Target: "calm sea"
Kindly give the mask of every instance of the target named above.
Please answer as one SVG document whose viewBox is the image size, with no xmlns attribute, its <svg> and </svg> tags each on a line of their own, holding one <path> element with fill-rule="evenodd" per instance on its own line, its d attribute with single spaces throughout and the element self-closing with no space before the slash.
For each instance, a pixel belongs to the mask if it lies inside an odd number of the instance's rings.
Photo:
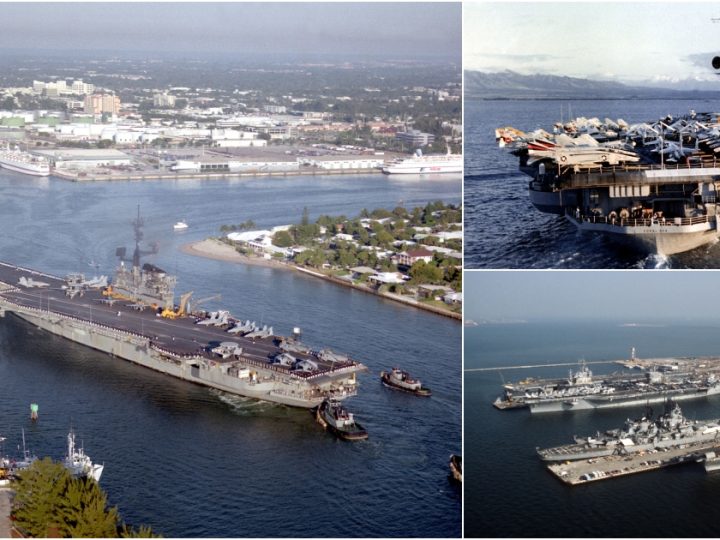
<svg viewBox="0 0 720 540">
<path fill-rule="evenodd" d="M 621 426 L 626 419 L 639 416 L 644 412 L 635 408 L 538 415 L 531 415 L 526 409 L 498 411 L 490 403 L 501 394 L 502 380 L 515 381 L 529 376 L 542 377 L 566 377 L 568 368 L 536 368 L 532 369 L 465 373 L 465 429 L 464 433 L 465 491 L 465 534 L 469 537 L 677 537 L 718 536 L 720 529 L 713 517 L 720 502 L 720 475 L 707 475 L 699 464 L 693 464 L 576 487 L 567 487 L 549 473 L 535 453 L 535 448 L 571 443 L 573 435 L 585 435 Z M 698 356 L 720 354 L 720 323 L 629 327 L 607 322 L 563 322 L 484 325 L 465 328 L 465 368 L 629 358 L 631 347 L 635 347 L 639 357 Z M 720 417 L 720 397 L 682 403 L 685 416 L 700 419 Z M 616 372 L 620 366 L 592 365 L 594 373 Z"/>
<path fill-rule="evenodd" d="M 184 255 L 178 247 L 218 233 L 220 225 L 253 220 L 259 228 L 298 222 L 306 206 L 312 219 L 322 214 L 355 216 L 364 208 L 422 205 L 432 200 L 460 203 L 461 178 L 439 180 L 391 179 L 380 175 L 165 182 L 161 181 L 77 184 L 53 179 L 36 179 L 2 171 L 0 179 L 0 259 L 59 275 L 75 271 L 96 272 L 88 263 L 100 264 L 100 273 L 112 274 L 117 246 L 132 248 L 132 222 L 139 203 L 146 223 L 145 241 L 159 243 L 159 254 L 144 259 L 178 276 L 177 293 L 193 290 L 196 299 L 220 293 L 223 300 L 205 305 L 210 309 L 225 307 L 237 316 L 273 325 L 277 333 L 289 334 L 294 326 L 302 327 L 304 341 L 314 346 L 328 345 L 365 363 L 370 371 L 361 377 L 360 395 L 348 401 L 348 407 L 371 434 L 368 442 L 343 443 L 324 432 L 307 411 L 234 397 L 165 376 L 47 334 L 15 318 L 0 319 L 0 435 L 7 437 L 3 453 L 16 455 L 23 427 L 28 445 L 38 456 L 63 457 L 67 430 L 73 426 L 93 460 L 106 464 L 101 484 L 128 523 L 149 525 L 167 537 L 326 537 L 459 536 L 461 531 L 461 491 L 448 480 L 448 456 L 461 450 L 461 326 L 457 322 L 288 271 L 236 265 Z M 383 388 L 378 373 L 396 364 L 409 370 L 435 390 L 432 399 L 419 399 Z M 29 423 L 29 403 L 40 404 L 40 422 Z M 171 226 L 182 218 L 190 225 L 187 231 L 175 234 Z"/>
<path fill-rule="evenodd" d="M 646 101 L 624 100 L 579 101 L 467 101 L 465 112 L 465 268 L 720 268 L 720 245 L 714 244 L 669 257 L 641 254 L 596 235 L 578 233 L 575 227 L 560 216 L 540 212 L 530 204 L 527 191 L 528 177 L 518 171 L 518 160 L 505 149 L 498 148 L 494 138 L 494 129 L 510 125 L 527 132 L 539 128 L 550 129 L 555 121 L 579 116 L 617 119 L 622 118 L 630 123 L 658 120 L 668 115 L 681 116 L 693 109 L 699 112 L 720 111 L 720 100 L 656 100 Z"/>
</svg>

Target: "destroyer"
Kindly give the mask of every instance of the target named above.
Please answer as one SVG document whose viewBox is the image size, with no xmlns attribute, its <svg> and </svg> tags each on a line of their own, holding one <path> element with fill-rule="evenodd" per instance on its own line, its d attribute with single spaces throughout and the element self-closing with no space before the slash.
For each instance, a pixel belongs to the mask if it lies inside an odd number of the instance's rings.
<svg viewBox="0 0 720 540">
<path fill-rule="evenodd" d="M 501 147 L 508 147 L 519 159 L 521 171 L 531 177 L 529 192 L 531 203 L 541 211 L 562 215 L 582 231 L 604 233 L 613 238 L 629 242 L 650 252 L 669 255 L 690 250 L 713 241 L 718 236 L 716 201 L 720 164 L 717 159 L 720 148 L 720 124 L 716 113 L 697 114 L 692 112 L 683 118 L 667 117 L 652 123 L 629 124 L 621 120 L 579 118 L 569 122 L 555 124 L 552 134 L 542 130 L 526 133 L 510 127 L 496 130 L 496 138 Z"/>
<path fill-rule="evenodd" d="M 504 385 L 504 394 L 493 402 L 495 407 L 502 410 L 512 408 L 528 407 L 532 413 L 568 411 L 631 406 L 662 402 L 669 398 L 677 401 L 701 398 L 720 394 L 720 382 L 713 373 L 698 375 L 690 373 L 668 373 L 653 369 L 642 375 L 616 375 L 603 378 L 594 378 L 592 372 L 585 364 L 576 372 L 570 371 L 568 378 L 555 380 L 536 380 L 532 379 Z"/>
<path fill-rule="evenodd" d="M 651 411 L 638 420 L 627 420 L 623 429 L 612 429 L 592 436 L 582 437 L 575 437 L 575 444 L 536 450 L 543 461 L 568 461 L 599 458 L 615 454 L 636 454 L 649 451 L 676 448 L 682 445 L 694 445 L 700 443 L 720 443 L 720 420 L 694 421 L 686 419 L 677 403 L 667 402 L 665 412 L 655 422 L 651 418 Z"/>
<path fill-rule="evenodd" d="M 325 349 L 312 349 L 300 341 L 300 329 L 291 337 L 275 336 L 272 328 L 238 321 L 225 310 L 209 315 L 189 309 L 191 293 L 182 294 L 179 305 L 174 304 L 175 278 L 154 265 L 141 263 L 142 218 L 135 219 L 135 251 L 131 260 L 125 261 L 125 248 L 117 249 L 120 264 L 112 283 L 106 287 L 104 277 L 88 280 L 81 274 L 68 275 L 65 279 L 0 262 L 0 315 L 10 313 L 43 329 L 71 340 L 172 376 L 234 394 L 304 408 L 316 407 L 327 398 L 342 399 L 357 394 L 357 372 L 366 370 L 365 366 L 344 355 Z"/>
</svg>

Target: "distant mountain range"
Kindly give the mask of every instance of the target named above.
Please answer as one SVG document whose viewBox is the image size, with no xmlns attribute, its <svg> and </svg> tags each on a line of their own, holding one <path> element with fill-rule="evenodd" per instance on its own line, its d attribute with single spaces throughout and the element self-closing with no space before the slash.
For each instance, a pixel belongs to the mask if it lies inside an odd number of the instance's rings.
<svg viewBox="0 0 720 540">
<path fill-rule="evenodd" d="M 523 75 L 510 71 L 495 73 L 489 73 L 474 71 L 465 71 L 464 96 L 470 99 L 679 99 L 720 98 L 720 78 L 716 84 L 718 90 L 688 90 L 686 80 L 675 83 L 665 82 L 669 87 L 659 87 L 657 82 L 650 86 L 630 86 L 619 82 L 594 80 L 550 75 Z M 710 83 L 704 83 L 703 87 L 707 88 Z"/>
</svg>

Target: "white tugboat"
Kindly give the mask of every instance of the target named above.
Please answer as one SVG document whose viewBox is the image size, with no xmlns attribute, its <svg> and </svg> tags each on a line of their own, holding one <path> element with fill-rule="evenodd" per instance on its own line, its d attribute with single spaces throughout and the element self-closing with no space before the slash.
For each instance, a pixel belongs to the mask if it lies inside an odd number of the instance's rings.
<svg viewBox="0 0 720 540">
<path fill-rule="evenodd" d="M 423 387 L 421 381 L 418 380 L 411 377 L 409 373 L 398 368 L 392 368 L 389 372 L 383 371 L 381 373 L 381 379 L 384 385 L 391 388 L 421 396 L 428 397 L 432 395 L 431 389 Z"/>
</svg>

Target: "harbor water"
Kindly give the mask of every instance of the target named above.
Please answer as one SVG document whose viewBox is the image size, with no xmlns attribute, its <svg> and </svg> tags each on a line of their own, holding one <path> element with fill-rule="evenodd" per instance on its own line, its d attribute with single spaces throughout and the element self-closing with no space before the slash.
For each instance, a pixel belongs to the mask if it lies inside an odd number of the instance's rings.
<svg viewBox="0 0 720 540">
<path fill-rule="evenodd" d="M 461 491 L 448 479 L 448 455 L 461 452 L 461 326 L 458 322 L 287 270 L 234 264 L 190 256 L 179 251 L 182 245 L 219 234 L 219 226 L 253 220 L 258 228 L 299 222 L 306 206 L 312 220 L 322 214 L 356 216 L 362 209 L 412 207 L 436 200 L 460 203 L 461 178 L 395 179 L 379 175 L 264 178 L 230 180 L 72 183 L 52 178 L 42 180 L 0 170 L 0 259 L 61 276 L 79 270 L 88 276 L 114 273 L 116 247 L 133 248 L 132 222 L 139 203 L 145 220 L 144 245 L 156 242 L 159 252 L 143 259 L 179 277 L 175 295 L 192 290 L 195 298 L 223 295 L 202 307 L 229 309 L 234 316 L 273 326 L 276 333 L 287 335 L 298 325 L 306 343 L 347 353 L 368 366 L 369 372 L 360 376 L 360 393 L 346 404 L 370 433 L 370 439 L 359 443 L 341 442 L 322 430 L 310 412 L 233 396 L 172 378 L 48 334 L 11 316 L 0 320 L 0 435 L 7 437 L 1 452 L 17 456 L 23 428 L 28 447 L 38 456 L 63 457 L 67 432 L 72 426 L 93 461 L 106 464 L 101 484 L 128 524 L 146 524 L 165 537 L 381 537 L 404 536 L 457 537 L 461 532 Z M 421 399 L 382 387 L 379 372 L 396 365 L 408 370 L 432 388 L 433 398 Z M 39 404 L 39 421 L 31 424 L 29 403 Z M 183 218 L 190 227 L 174 233 L 172 225 Z"/>
<path fill-rule="evenodd" d="M 526 131 L 542 128 L 551 131 L 555 122 L 581 116 L 616 119 L 621 118 L 629 123 L 650 122 L 670 115 L 677 117 L 688 114 L 692 110 L 699 112 L 720 112 L 720 100 L 601 100 L 467 101 L 465 112 L 465 268 L 593 268 L 633 269 L 638 268 L 720 268 L 720 244 L 710 244 L 691 251 L 667 257 L 642 253 L 612 241 L 601 235 L 581 233 L 561 216 L 541 212 L 531 205 L 528 195 L 528 177 L 518 171 L 518 159 L 503 148 L 498 148 L 494 135 L 495 128 L 510 126 Z"/>
<path fill-rule="evenodd" d="M 530 377 L 567 377 L 568 369 L 577 370 L 577 366 L 474 372 L 465 372 L 465 455 L 465 535 L 471 537 L 717 537 L 718 527 L 711 517 L 720 502 L 720 474 L 706 474 L 701 464 L 695 463 L 573 487 L 563 484 L 545 468 L 534 449 L 573 443 L 572 435 L 585 436 L 622 426 L 627 418 L 639 418 L 645 411 L 644 407 L 636 407 L 531 415 L 527 409 L 496 411 L 491 402 L 501 394 L 503 381 L 516 381 Z M 626 326 L 619 322 L 558 320 L 553 322 L 504 324 L 487 324 L 465 328 L 465 369 L 562 362 L 595 361 L 629 358 L 633 346 L 640 358 L 720 355 L 719 322 L 714 322 Z M 683 415 L 692 419 L 720 418 L 720 395 L 709 398 L 682 402 Z M 589 366 L 595 374 L 619 371 L 621 366 L 594 364 Z M 663 412 L 663 404 L 652 404 L 656 416 Z"/>
</svg>

